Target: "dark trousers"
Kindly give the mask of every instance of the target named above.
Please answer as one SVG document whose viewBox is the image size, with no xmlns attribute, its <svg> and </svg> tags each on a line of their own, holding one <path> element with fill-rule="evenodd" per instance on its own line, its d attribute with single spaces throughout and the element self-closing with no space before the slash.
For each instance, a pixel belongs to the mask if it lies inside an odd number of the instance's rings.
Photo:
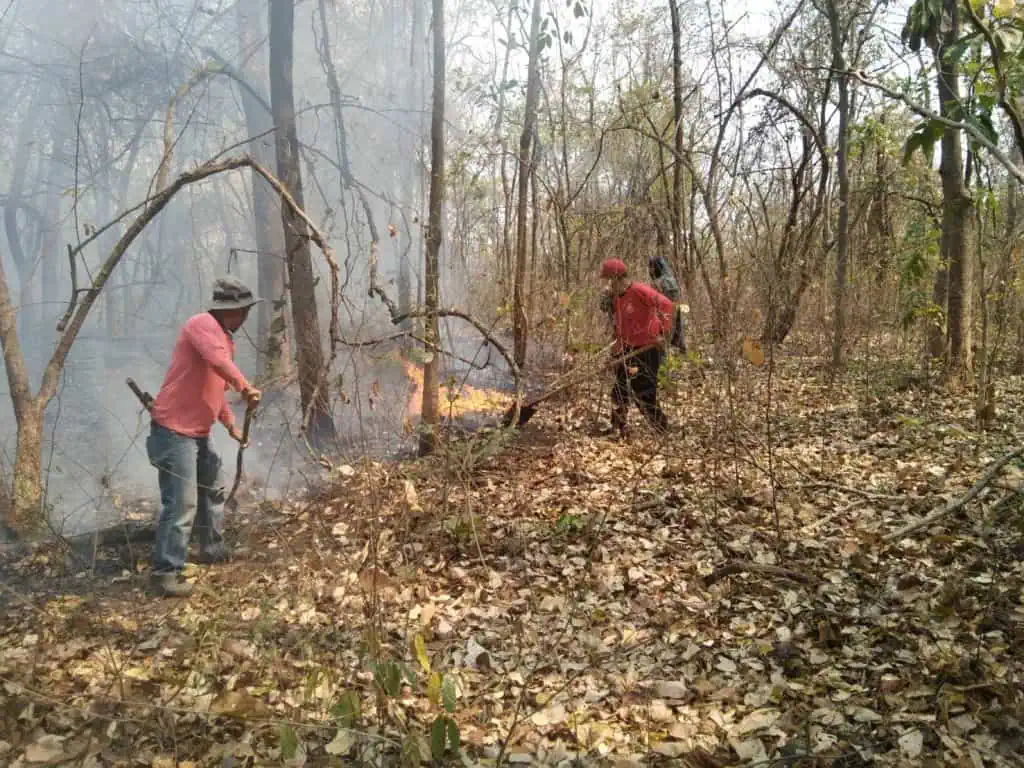
<svg viewBox="0 0 1024 768">
<path fill-rule="evenodd" d="M 668 425 L 666 416 L 657 403 L 658 371 L 664 354 L 660 348 L 655 347 L 627 359 L 616 367 L 616 380 L 612 392 L 612 426 L 621 430 L 625 429 L 629 403 L 634 402 L 658 431 L 665 431 Z M 629 368 L 635 368 L 636 372 L 631 375 Z M 623 354 L 627 354 L 633 350 L 626 349 Z"/>
</svg>

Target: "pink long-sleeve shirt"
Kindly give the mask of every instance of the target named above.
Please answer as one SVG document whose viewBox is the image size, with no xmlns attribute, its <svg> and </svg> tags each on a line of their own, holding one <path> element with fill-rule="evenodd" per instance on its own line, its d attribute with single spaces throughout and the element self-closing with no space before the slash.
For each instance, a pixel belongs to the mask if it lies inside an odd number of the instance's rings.
<svg viewBox="0 0 1024 768">
<path fill-rule="evenodd" d="M 230 334 L 223 329 L 214 316 L 207 312 L 192 316 L 182 328 L 175 345 L 168 370 L 151 412 L 154 421 L 173 432 L 192 437 L 205 437 L 216 419 L 229 429 L 234 423 L 234 417 L 225 400 L 225 392 L 229 388 L 241 391 L 250 385 L 233 361 L 234 344 Z"/>
</svg>

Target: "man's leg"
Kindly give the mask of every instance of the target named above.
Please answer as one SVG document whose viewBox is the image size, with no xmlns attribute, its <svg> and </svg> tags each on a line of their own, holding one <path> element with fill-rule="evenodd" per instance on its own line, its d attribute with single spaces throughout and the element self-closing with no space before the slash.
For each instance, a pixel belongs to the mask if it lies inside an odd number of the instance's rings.
<svg viewBox="0 0 1024 768">
<path fill-rule="evenodd" d="M 616 377 L 611 396 L 612 406 L 611 421 L 613 429 L 623 433 L 626 429 L 630 391 L 630 381 L 627 366 L 629 362 L 616 365 Z"/>
<path fill-rule="evenodd" d="M 178 583 L 178 577 L 184 569 L 187 557 L 189 537 L 196 512 L 196 465 L 197 447 L 194 439 L 173 432 L 155 423 L 147 440 L 147 452 L 151 463 L 157 468 L 161 498 L 161 508 L 152 560 L 152 572 L 156 587 L 166 595 L 184 595 L 190 591 L 189 585 Z"/>
<path fill-rule="evenodd" d="M 223 537 L 223 505 L 226 493 L 219 481 L 221 461 L 212 448 L 209 437 L 197 441 L 198 450 L 197 455 L 198 504 L 196 526 L 200 544 L 200 560 L 207 563 L 218 562 L 227 559 L 227 552 Z"/>
<path fill-rule="evenodd" d="M 657 402 L 658 374 L 663 356 L 661 348 L 654 348 L 645 352 L 637 358 L 638 374 L 633 380 L 633 391 L 636 397 L 640 408 L 651 422 L 657 431 L 664 432 L 669 428 L 667 418 Z"/>
</svg>

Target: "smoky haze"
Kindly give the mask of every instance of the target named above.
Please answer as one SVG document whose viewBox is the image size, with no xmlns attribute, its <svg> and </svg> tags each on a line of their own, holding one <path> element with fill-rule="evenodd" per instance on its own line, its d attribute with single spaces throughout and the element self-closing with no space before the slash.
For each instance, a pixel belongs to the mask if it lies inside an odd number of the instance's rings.
<svg viewBox="0 0 1024 768">
<path fill-rule="evenodd" d="M 0 116 L 0 194 L 4 215 L 0 257 L 17 310 L 19 333 L 34 389 L 55 347 L 57 325 L 74 291 L 67 249 L 154 191 L 169 114 L 173 147 L 169 178 L 218 154 L 252 152 L 273 167 L 273 136 L 246 143 L 256 133 L 270 130 L 266 0 L 175 2 L 15 0 L 0 27 L 0 85 L 8 107 Z M 229 271 L 261 291 L 257 259 L 283 259 L 278 202 L 269 218 L 255 210 L 251 176 L 235 171 L 183 189 L 134 242 L 99 298 L 70 355 L 56 396 L 46 411 L 43 461 L 53 524 L 66 532 L 81 532 L 118 518 L 125 502 L 156 496 L 156 476 L 144 454 L 149 421 L 123 381 L 130 375 L 155 396 L 182 322 L 205 307 L 214 277 Z M 307 212 L 329 236 L 341 264 L 344 288 L 340 326 L 346 340 L 371 339 L 395 332 L 381 303 L 367 296 L 370 231 L 366 209 L 355 193 L 361 190 L 381 238 L 378 254 L 379 282 L 397 299 L 399 259 L 411 262 L 411 303 L 415 306 L 422 260 L 425 105 L 428 100 L 427 19 L 414 20 L 406 6 L 307 2 L 296 5 L 294 78 Z M 332 406 L 339 429 L 338 453 L 393 454 L 409 442 L 403 424 L 408 387 L 392 346 L 341 348 L 331 375 Z M 247 470 L 270 496 L 303 487 L 317 471 L 300 439 L 297 388 L 286 378 L 263 406 L 246 460 Z M 443 303 L 461 304 L 484 273 L 472 271 L 463 242 L 455 264 L 448 241 L 442 251 Z M 77 287 L 86 286 L 131 219 L 102 233 L 77 262 Z M 236 339 L 237 362 L 250 378 L 259 375 L 264 361 L 256 343 L 262 322 L 254 313 Z M 0 463 L 9 474 L 15 455 L 15 418 L 5 379 L 0 386 Z M 330 56 L 339 76 L 347 147 L 339 144 L 323 57 Z M 458 355 L 497 363 L 456 322 L 445 326 Z M 315 249 L 321 328 L 326 338 L 329 274 Z M 225 464 L 223 481 L 231 483 L 235 447 L 217 426 L 213 438 Z M 326 14 L 331 51 L 323 50 L 322 12 Z M 355 185 L 347 185 L 340 168 L 346 155 Z M 284 294 L 267 296 L 270 307 L 279 306 Z M 504 383 L 501 368 L 490 383 Z"/>
</svg>

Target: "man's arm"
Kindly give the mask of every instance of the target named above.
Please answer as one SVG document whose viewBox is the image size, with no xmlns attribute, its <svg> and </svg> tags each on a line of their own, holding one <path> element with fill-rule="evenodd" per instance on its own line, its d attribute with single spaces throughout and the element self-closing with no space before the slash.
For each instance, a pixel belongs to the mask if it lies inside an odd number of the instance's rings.
<svg viewBox="0 0 1024 768">
<path fill-rule="evenodd" d="M 233 412 L 230 408 L 226 400 L 225 400 L 218 415 L 218 421 L 230 432 L 235 425 L 235 420 Z"/>
<path fill-rule="evenodd" d="M 232 360 L 229 346 L 223 331 L 211 315 L 208 323 L 202 318 L 189 322 L 184 329 L 189 341 L 198 353 L 231 388 L 241 392 L 249 387 L 248 381 Z"/>
</svg>

